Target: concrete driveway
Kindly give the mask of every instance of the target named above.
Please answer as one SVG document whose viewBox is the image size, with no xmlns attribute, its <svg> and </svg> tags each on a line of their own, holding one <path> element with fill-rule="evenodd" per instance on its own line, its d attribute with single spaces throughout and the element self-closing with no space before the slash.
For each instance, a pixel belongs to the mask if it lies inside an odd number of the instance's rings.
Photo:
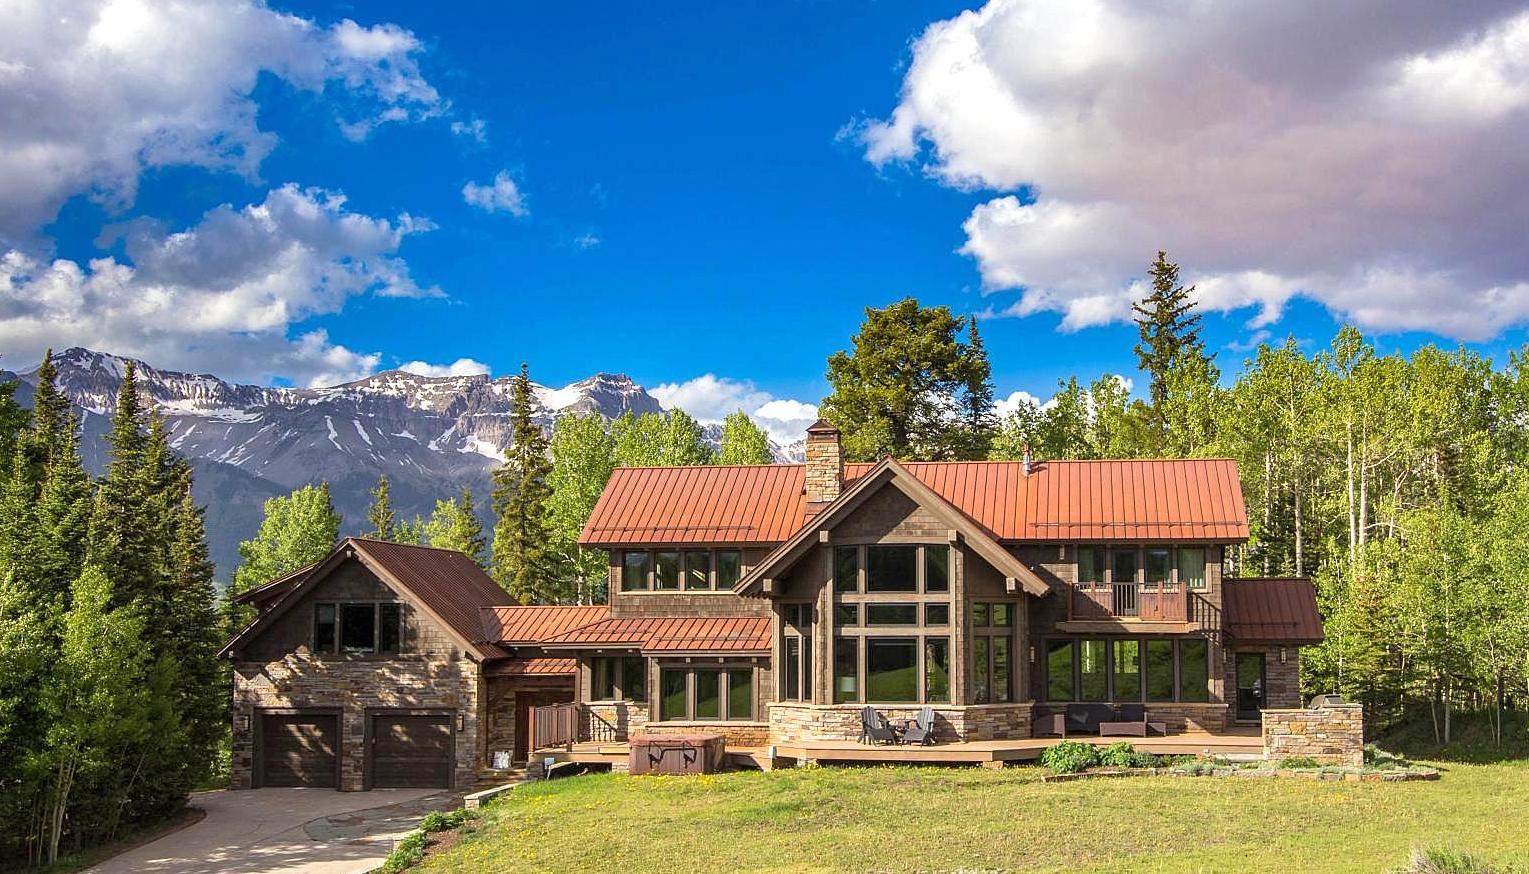
<svg viewBox="0 0 1529 874">
<path fill-rule="evenodd" d="M 200 874 L 204 872 L 305 872 L 311 874 L 349 874 L 368 871 L 380 865 L 395 843 L 429 811 L 460 807 L 460 796 L 438 790 L 379 790 L 345 793 L 323 789 L 274 788 L 240 791 L 220 791 L 194 794 L 191 805 L 206 811 L 205 818 L 191 826 L 113 858 L 89 870 L 101 874 Z"/>
</svg>

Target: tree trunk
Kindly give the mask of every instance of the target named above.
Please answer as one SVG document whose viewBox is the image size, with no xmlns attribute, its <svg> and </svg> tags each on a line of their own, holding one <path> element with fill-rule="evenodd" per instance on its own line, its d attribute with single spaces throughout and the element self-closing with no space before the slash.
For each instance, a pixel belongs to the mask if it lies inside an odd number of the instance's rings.
<svg viewBox="0 0 1529 874">
<path fill-rule="evenodd" d="M 1349 531 L 1349 558 L 1351 569 L 1355 561 L 1358 542 L 1357 524 L 1358 520 L 1356 501 L 1353 422 L 1351 420 L 1346 423 L 1346 477 L 1345 481 L 1347 502 L 1347 519 Z"/>
<path fill-rule="evenodd" d="M 1295 542 L 1295 577 L 1304 577 L 1303 511 L 1302 496 L 1302 484 L 1298 473 L 1294 485 L 1294 510 L 1295 528 L 1294 532 Z"/>
<path fill-rule="evenodd" d="M 1265 450 L 1263 509 L 1263 535 L 1266 540 L 1270 537 L 1270 528 L 1272 512 L 1273 472 L 1273 451 Z M 1263 576 L 1267 577 L 1270 572 L 1270 551 L 1269 545 L 1266 541 L 1262 548 L 1261 567 Z"/>
</svg>

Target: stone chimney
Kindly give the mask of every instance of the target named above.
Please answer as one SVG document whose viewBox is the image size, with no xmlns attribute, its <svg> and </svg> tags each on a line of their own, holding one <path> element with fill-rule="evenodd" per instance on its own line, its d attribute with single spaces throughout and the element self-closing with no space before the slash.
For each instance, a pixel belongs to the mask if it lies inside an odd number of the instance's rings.
<svg viewBox="0 0 1529 874">
<path fill-rule="evenodd" d="M 820 419 L 807 429 L 805 443 L 805 490 L 809 504 L 822 504 L 835 500 L 840 494 L 843 481 L 843 456 L 840 431 L 825 419 Z"/>
</svg>

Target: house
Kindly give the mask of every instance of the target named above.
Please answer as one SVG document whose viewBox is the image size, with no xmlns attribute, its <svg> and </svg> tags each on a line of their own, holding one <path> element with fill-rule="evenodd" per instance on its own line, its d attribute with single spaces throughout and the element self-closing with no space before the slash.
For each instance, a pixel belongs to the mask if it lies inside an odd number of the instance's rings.
<svg viewBox="0 0 1529 874">
<path fill-rule="evenodd" d="M 1228 548 L 1249 538 L 1235 462 L 1224 459 L 1083 461 L 844 463 L 838 431 L 822 420 L 808 430 L 805 464 L 617 469 L 581 533 L 580 544 L 610 552 L 608 604 L 596 606 L 516 606 L 473 563 L 454 553 L 360 539 L 345 540 L 326 560 L 240 597 L 262 612 L 225 650 L 235 663 L 235 785 L 467 786 L 530 752 L 533 708 L 574 713 L 565 740 L 621 741 L 637 732 L 721 733 L 733 747 L 856 740 L 867 703 L 895 718 L 934 707 L 939 740 L 1029 739 L 1036 716 L 1072 702 L 1139 702 L 1172 732 L 1218 732 L 1258 723 L 1263 709 L 1299 707 L 1299 649 L 1323 638 L 1313 588 L 1306 580 L 1234 579 L 1223 574 Z"/>
</svg>

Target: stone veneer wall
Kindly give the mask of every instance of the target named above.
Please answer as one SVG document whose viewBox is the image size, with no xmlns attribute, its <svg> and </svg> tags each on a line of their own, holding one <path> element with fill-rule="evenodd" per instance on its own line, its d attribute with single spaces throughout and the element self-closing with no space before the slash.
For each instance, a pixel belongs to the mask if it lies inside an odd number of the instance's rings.
<svg viewBox="0 0 1529 874">
<path fill-rule="evenodd" d="M 1356 703 L 1305 709 L 1264 710 L 1262 716 L 1265 757 L 1275 761 L 1292 757 L 1308 757 L 1320 763 L 1359 767 L 1363 765 L 1363 720 L 1362 707 Z"/>
<path fill-rule="evenodd" d="M 365 789 L 367 717 L 373 710 L 406 709 L 451 711 L 456 747 L 455 786 L 462 788 L 473 786 L 478 762 L 480 723 L 480 675 L 478 665 L 459 652 L 390 658 L 330 656 L 319 658 L 304 651 L 267 663 L 237 661 L 234 675 L 231 786 L 236 789 L 252 788 L 254 777 L 254 739 L 262 710 L 340 709 L 340 790 L 353 791 Z M 458 714 L 463 718 L 463 728 L 455 729 Z M 240 728 L 247 716 L 249 729 Z"/>
<path fill-rule="evenodd" d="M 769 723 L 751 722 L 676 721 L 672 722 L 649 722 L 637 731 L 637 735 L 688 734 L 721 734 L 729 747 L 764 747 L 771 742 L 771 727 Z"/>
<path fill-rule="evenodd" d="M 858 741 L 861 730 L 862 704 L 819 705 L 795 702 L 776 702 L 768 705 L 770 716 L 770 739 L 772 743 L 787 744 L 806 741 Z M 958 706 L 950 705 L 931 705 L 935 715 L 935 741 L 940 742 L 1030 738 L 1032 733 L 1032 705 L 1028 702 L 1012 704 Z M 874 708 L 888 719 L 909 719 L 917 717 L 922 709 L 921 705 L 889 706 L 881 705 Z"/>
<path fill-rule="evenodd" d="M 622 701 L 606 701 L 580 704 L 580 710 L 582 718 L 581 740 L 589 740 L 601 737 L 603 732 L 614 730 L 618 740 L 624 740 L 641 731 L 648 722 L 649 710 L 646 702 Z"/>
</svg>

